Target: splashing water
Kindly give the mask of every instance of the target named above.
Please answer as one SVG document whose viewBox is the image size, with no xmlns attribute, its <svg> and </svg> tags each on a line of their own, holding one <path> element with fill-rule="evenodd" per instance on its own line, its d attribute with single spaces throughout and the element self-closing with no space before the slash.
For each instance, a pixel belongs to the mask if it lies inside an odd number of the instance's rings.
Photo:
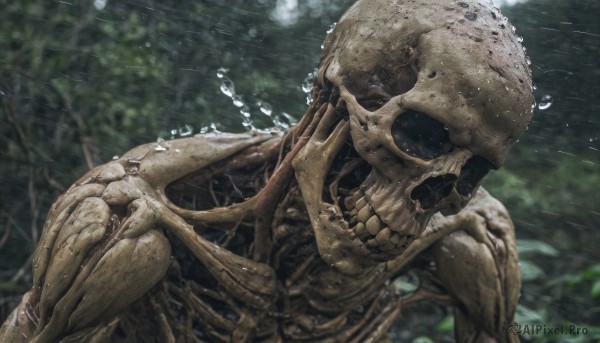
<svg viewBox="0 0 600 343">
<path fill-rule="evenodd" d="M 277 115 L 273 116 L 273 121 L 277 129 L 286 130 L 288 129 L 297 123 L 297 122 L 296 118 L 285 112 L 283 112 L 279 115 Z"/>
<path fill-rule="evenodd" d="M 221 79 L 220 91 L 221 89 L 222 93 L 231 98 L 235 95 L 235 87 L 233 81 L 226 76 L 223 76 Z"/>
<path fill-rule="evenodd" d="M 220 91 L 232 100 L 232 104 L 236 107 L 240 109 L 239 112 L 243 117 L 242 125 L 249 130 L 254 130 L 256 129 L 253 124 L 252 116 L 250 107 L 246 104 L 241 95 L 237 94 L 236 95 L 234 82 L 227 76 L 228 69 L 224 68 L 218 68 L 216 76 L 221 80 Z M 206 132 L 221 132 L 216 129 L 216 125 L 213 123 L 210 127 L 206 128 Z"/>
<path fill-rule="evenodd" d="M 254 127 L 253 122 L 252 120 L 248 118 L 243 121 L 242 124 L 246 129 L 251 130 L 255 130 L 256 128 Z"/>
<path fill-rule="evenodd" d="M 217 70 L 217 77 L 220 79 L 224 77 L 225 77 L 225 76 L 229 70 L 225 68 L 222 67 Z"/>
<path fill-rule="evenodd" d="M 326 32 L 327 35 L 329 35 L 335 28 L 337 24 L 337 22 L 335 22 L 331 24 L 329 29 Z M 324 49 L 324 44 L 322 44 L 321 47 L 321 49 Z"/>
<path fill-rule="evenodd" d="M 243 100 L 242 96 L 234 94 L 231 98 L 234 106 L 239 107 L 243 107 L 245 104 Z"/>
<path fill-rule="evenodd" d="M 540 100 L 538 107 L 541 110 L 545 110 L 551 107 L 553 103 L 553 99 L 552 96 L 548 95 L 544 95 Z"/>
<path fill-rule="evenodd" d="M 215 123 L 210 123 L 209 125 L 205 125 L 200 127 L 199 132 L 201 134 L 212 133 L 216 134 L 223 133 L 217 128 L 217 124 Z"/>
<path fill-rule="evenodd" d="M 187 124 L 183 125 L 185 126 L 179 128 L 178 131 L 179 136 L 184 137 L 192 135 L 193 131 L 193 127 L 191 125 Z"/>
<path fill-rule="evenodd" d="M 302 86 L 301 86 L 303 91 L 306 95 L 306 104 L 308 105 L 313 101 L 312 92 L 314 80 L 318 73 L 318 69 L 316 67 L 312 72 L 308 73 L 304 80 L 303 79 Z"/>
<path fill-rule="evenodd" d="M 256 128 L 254 127 L 252 118 L 249 106 L 244 104 L 240 109 L 240 113 L 244 118 L 242 122 L 242 124 L 246 129 L 251 130 L 255 130 Z"/>
<path fill-rule="evenodd" d="M 160 136 L 157 140 L 157 144 L 154 150 L 158 152 L 167 151 L 169 148 L 169 146 L 165 140 L 161 137 Z"/>
<path fill-rule="evenodd" d="M 171 135 L 170 139 L 173 139 L 177 137 L 184 137 L 192 135 L 194 130 L 192 126 L 188 124 L 185 124 L 176 129 L 175 128 L 170 130 Z"/>
<path fill-rule="evenodd" d="M 251 114 L 249 106 L 245 105 L 243 105 L 240 110 L 240 115 L 241 113 L 244 117 L 245 118 L 250 118 L 251 116 Z"/>
<path fill-rule="evenodd" d="M 325 32 L 328 34 L 330 34 L 335 28 L 337 24 L 337 22 L 335 22 L 331 24 L 329 29 Z"/>
<path fill-rule="evenodd" d="M 262 113 L 270 117 L 272 114 L 272 106 L 268 103 L 260 100 L 256 102 L 256 104 L 259 108 Z"/>
<path fill-rule="evenodd" d="M 295 125 L 297 123 L 297 119 L 288 113 L 284 112 L 281 112 L 282 116 L 285 117 L 290 124 L 291 125 Z"/>
<path fill-rule="evenodd" d="M 236 94 L 234 82 L 229 78 L 227 74 L 229 70 L 225 68 L 218 68 L 216 75 L 220 82 L 220 88 L 221 92 L 231 99 L 233 105 L 239 109 L 239 112 L 242 116 L 242 125 L 248 130 L 258 130 L 254 125 L 254 118 L 252 118 L 252 112 L 253 108 L 258 110 L 270 119 L 276 130 L 286 130 L 296 123 L 296 119 L 287 113 L 275 114 L 271 104 L 261 99 L 257 99 L 252 103 L 248 104 L 240 94 Z M 310 95 L 312 88 L 312 83 L 319 70 L 314 69 L 314 71 L 308 74 L 302 85 L 302 89 L 307 93 L 307 102 L 313 101 Z M 200 128 L 200 133 L 212 132 L 216 133 L 220 132 L 214 123 Z M 173 136 L 176 133 L 172 132 Z"/>
<path fill-rule="evenodd" d="M 275 129 L 280 130 L 286 130 L 290 128 L 290 126 L 286 121 L 280 120 L 283 119 L 279 116 L 274 116 L 273 118 L 273 122 L 275 126 Z"/>
</svg>

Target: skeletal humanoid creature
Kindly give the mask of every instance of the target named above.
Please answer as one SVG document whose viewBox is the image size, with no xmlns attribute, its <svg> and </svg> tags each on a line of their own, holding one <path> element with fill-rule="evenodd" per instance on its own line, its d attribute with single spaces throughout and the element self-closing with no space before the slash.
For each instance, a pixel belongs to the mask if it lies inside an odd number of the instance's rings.
<svg viewBox="0 0 600 343">
<path fill-rule="evenodd" d="M 522 135 L 531 117 L 532 89 L 527 59 L 510 23 L 488 1 L 362 0 L 350 8 L 327 38 L 313 92 L 314 100 L 299 124 L 286 133 L 210 134 L 139 146 L 118 159 L 93 169 L 78 181 L 52 206 L 33 260 L 34 285 L 0 330 L 1 341 L 60 342 L 78 341 L 309 342 L 382 342 L 399 314 L 417 301 L 428 300 L 454 307 L 456 337 L 459 342 L 518 342 L 507 327 L 514 315 L 520 284 L 513 227 L 504 207 L 478 186 L 488 170 L 501 167 L 512 144 Z M 420 278 L 419 288 L 407 296 L 396 292 L 395 279 L 413 270 Z"/>
</svg>

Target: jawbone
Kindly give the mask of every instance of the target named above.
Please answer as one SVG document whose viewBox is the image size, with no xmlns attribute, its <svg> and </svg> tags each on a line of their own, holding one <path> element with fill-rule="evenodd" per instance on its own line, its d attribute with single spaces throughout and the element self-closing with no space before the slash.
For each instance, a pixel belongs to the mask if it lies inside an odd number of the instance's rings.
<svg viewBox="0 0 600 343">
<path fill-rule="evenodd" d="M 345 120 L 337 120 L 335 110 L 331 106 L 321 120 L 315 132 L 293 161 L 296 176 L 313 228 L 320 256 L 331 267 L 346 275 L 355 275 L 363 273 L 370 268 L 401 255 L 425 226 L 428 218 L 414 214 L 396 202 L 389 199 L 383 200 L 378 198 L 388 196 L 391 188 L 374 180 L 375 176 L 371 175 L 349 196 L 344 199 L 347 211 L 343 211 L 339 205 L 326 202 L 323 198 L 326 179 L 335 158 L 342 148 L 348 142 L 350 126 Z M 384 216 L 387 212 L 388 206 L 390 211 L 399 211 L 393 216 Z M 395 195 L 394 199 L 402 199 Z M 394 191 L 396 195 L 400 188 Z"/>
<path fill-rule="evenodd" d="M 351 209 L 349 217 L 350 222 L 357 221 L 354 231 L 367 245 L 372 253 L 376 254 L 378 260 L 388 260 L 401 254 L 421 233 L 424 229 L 430 216 L 423 212 L 410 198 L 410 182 L 404 181 L 391 182 L 374 168 L 352 198 L 346 200 L 346 207 Z"/>
</svg>

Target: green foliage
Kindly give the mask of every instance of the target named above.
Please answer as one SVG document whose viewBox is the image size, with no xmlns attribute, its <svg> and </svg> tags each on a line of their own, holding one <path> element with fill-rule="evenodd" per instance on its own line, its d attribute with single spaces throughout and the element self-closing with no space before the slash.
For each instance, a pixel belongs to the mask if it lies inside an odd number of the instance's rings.
<svg viewBox="0 0 600 343">
<path fill-rule="evenodd" d="M 439 332 L 453 333 L 454 331 L 454 316 L 452 315 L 448 315 L 443 319 L 435 325 L 434 329 Z"/>
<path fill-rule="evenodd" d="M 567 287 L 572 287 L 583 284 L 585 288 L 588 288 L 590 297 L 600 301 L 600 262 L 599 264 L 595 264 L 581 271 L 574 273 L 567 274 L 556 278 L 552 280 L 551 285 L 557 285 L 563 283 L 567 285 Z"/>
<path fill-rule="evenodd" d="M 541 241 L 529 239 L 519 239 L 517 242 L 517 248 L 521 257 L 526 257 L 537 254 L 552 257 L 556 257 L 560 254 L 556 249 L 549 244 Z"/>
<path fill-rule="evenodd" d="M 592 317 L 588 315 L 580 316 L 584 319 L 577 322 L 556 318 L 549 304 L 552 298 L 548 295 L 553 293 L 555 301 L 564 296 L 574 297 L 575 294 L 581 294 L 581 290 L 584 290 L 583 299 L 587 298 L 600 300 L 598 292 L 600 288 L 600 264 L 595 264 L 577 272 L 558 276 L 547 273 L 540 266 L 544 262 L 545 267 L 549 258 L 551 262 L 561 257 L 559 251 L 550 244 L 538 240 L 528 239 L 522 239 L 517 242 L 520 258 L 520 264 L 524 289 L 528 289 L 530 293 L 548 294 L 537 299 L 542 301 L 522 301 L 516 310 L 515 322 L 524 325 L 542 325 L 552 328 L 560 328 L 565 330 L 555 334 L 546 334 L 542 333 L 522 335 L 524 341 L 541 342 L 558 341 L 571 343 L 596 341 L 600 336 L 600 326 L 594 326 L 595 322 L 588 320 Z M 568 328 L 572 326 L 585 330 L 585 334 L 574 334 L 563 328 Z M 585 312 L 594 310 L 588 306 Z"/>
<path fill-rule="evenodd" d="M 485 182 L 486 188 L 493 194 L 507 204 L 511 210 L 513 217 L 527 221 L 536 220 L 546 221 L 540 213 L 555 214 L 568 217 L 576 217 L 584 222 L 580 224 L 597 224 L 599 219 L 592 216 L 581 216 L 587 211 L 591 211 L 595 209 L 600 191 L 600 173 L 598 173 L 598 165 L 589 162 L 598 158 L 593 156 L 580 155 L 576 157 L 558 153 L 554 157 L 553 165 L 543 166 L 543 173 L 538 169 L 513 168 L 511 161 L 507 167 L 489 176 Z M 518 160 L 513 164 L 519 164 Z"/>
<path fill-rule="evenodd" d="M 549 244 L 542 241 L 529 239 L 521 239 L 517 241 L 517 247 L 519 252 L 521 275 L 523 282 L 532 281 L 540 278 L 545 275 L 543 269 L 530 259 L 536 256 L 556 257 L 560 254 L 556 249 Z"/>
</svg>

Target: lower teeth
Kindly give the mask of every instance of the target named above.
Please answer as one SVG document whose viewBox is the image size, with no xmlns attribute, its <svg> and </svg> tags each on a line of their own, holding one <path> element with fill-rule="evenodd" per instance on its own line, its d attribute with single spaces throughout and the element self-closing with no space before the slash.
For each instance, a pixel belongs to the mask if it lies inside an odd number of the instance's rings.
<svg viewBox="0 0 600 343">
<path fill-rule="evenodd" d="M 391 250 L 395 248 L 403 246 L 407 242 L 407 237 L 396 232 L 392 232 L 380 219 L 376 214 L 371 206 L 367 201 L 365 197 L 355 194 L 346 198 L 347 203 L 353 202 L 354 199 L 358 198 L 348 214 L 349 220 L 349 224 L 353 226 L 354 233 L 370 248 L 385 250 Z"/>
<path fill-rule="evenodd" d="M 395 245 L 398 246 L 402 245 L 407 241 L 407 237 L 406 236 L 402 236 L 398 233 L 392 233 L 392 234 L 390 238 L 390 242 Z"/>
</svg>

